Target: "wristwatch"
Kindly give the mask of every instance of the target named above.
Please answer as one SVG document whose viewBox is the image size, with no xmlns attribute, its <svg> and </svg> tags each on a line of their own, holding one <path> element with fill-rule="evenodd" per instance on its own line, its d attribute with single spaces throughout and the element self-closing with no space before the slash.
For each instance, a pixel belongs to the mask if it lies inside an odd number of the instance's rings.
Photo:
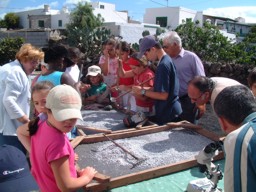
<svg viewBox="0 0 256 192">
<path fill-rule="evenodd" d="M 145 96 L 146 90 L 145 89 L 141 89 L 141 95 L 144 96 Z"/>
</svg>

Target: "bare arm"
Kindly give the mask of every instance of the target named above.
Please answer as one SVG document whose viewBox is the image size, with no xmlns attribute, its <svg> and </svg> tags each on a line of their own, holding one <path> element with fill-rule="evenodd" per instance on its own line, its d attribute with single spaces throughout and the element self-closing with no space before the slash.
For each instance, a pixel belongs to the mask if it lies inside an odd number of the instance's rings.
<svg viewBox="0 0 256 192">
<path fill-rule="evenodd" d="M 71 86 L 75 89 L 80 93 L 79 86 L 80 88 L 80 82 L 76 83 L 68 73 L 63 73 L 61 77 L 61 84 L 66 84 Z"/>
<path fill-rule="evenodd" d="M 82 187 L 83 186 L 87 185 L 93 178 L 96 173 L 95 169 L 91 167 L 86 167 L 88 168 L 83 169 L 79 172 L 79 176 L 80 177 L 76 178 L 71 177 L 70 171 L 69 168 L 69 163 L 68 156 L 65 156 L 50 163 L 57 185 L 61 192 L 62 191 L 64 192 L 69 191 L 73 191 Z"/>
<path fill-rule="evenodd" d="M 16 132 L 18 137 L 18 138 L 22 144 L 26 149 L 30 154 L 31 143 L 30 138 L 30 137 L 28 129 L 28 123 L 24 124 L 18 127 Z"/>
<path fill-rule="evenodd" d="M 145 89 L 146 91 L 144 96 L 147 97 L 152 98 L 150 99 L 161 100 L 167 100 L 168 96 L 168 93 L 166 92 L 157 92 L 153 91 L 153 88 L 149 88 L 143 87 L 143 88 L 140 86 L 134 86 L 133 85 L 132 90 L 135 95 L 142 95 L 141 93 L 141 89 Z"/>
<path fill-rule="evenodd" d="M 119 77 L 125 78 L 134 77 L 134 74 L 132 70 L 126 71 L 123 69 L 122 59 L 121 61 L 119 58 L 118 63 L 119 61 L 118 65 L 119 63 L 118 72 Z"/>
<path fill-rule="evenodd" d="M 101 68 L 103 75 L 107 76 L 109 69 L 109 54 L 107 49 L 104 49 L 103 52 L 103 54 L 105 58 L 104 63 L 99 64 L 99 65 Z"/>
</svg>

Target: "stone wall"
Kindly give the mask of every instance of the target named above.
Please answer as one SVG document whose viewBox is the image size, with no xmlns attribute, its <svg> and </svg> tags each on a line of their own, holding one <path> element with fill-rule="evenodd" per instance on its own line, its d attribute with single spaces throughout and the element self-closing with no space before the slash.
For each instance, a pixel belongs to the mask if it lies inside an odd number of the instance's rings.
<svg viewBox="0 0 256 192">
<path fill-rule="evenodd" d="M 49 32 L 45 31 L 0 31 L 0 39 L 3 38 L 7 38 L 20 37 L 24 38 L 24 39 L 26 43 L 30 43 L 35 46 L 39 47 L 43 47 L 48 45 Z"/>
<path fill-rule="evenodd" d="M 247 85 L 247 78 L 250 72 L 255 66 L 251 65 L 232 64 L 214 63 L 208 62 L 204 62 L 204 66 L 206 74 L 206 76 L 211 77 L 219 76 L 220 77 L 226 77 L 234 79 L 238 81 L 243 84 Z"/>
</svg>

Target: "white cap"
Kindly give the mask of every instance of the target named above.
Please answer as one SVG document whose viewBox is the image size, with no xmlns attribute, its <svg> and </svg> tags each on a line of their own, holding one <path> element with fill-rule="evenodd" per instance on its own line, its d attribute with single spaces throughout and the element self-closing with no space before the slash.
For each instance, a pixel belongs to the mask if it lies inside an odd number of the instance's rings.
<svg viewBox="0 0 256 192">
<path fill-rule="evenodd" d="M 82 120 L 81 109 L 82 104 L 81 103 L 81 98 L 77 91 L 72 87 L 64 84 L 65 85 L 59 85 L 52 88 L 47 96 L 46 101 L 46 108 L 50 109 L 52 112 L 54 118 L 58 121 L 62 121 L 75 118 L 80 119 Z"/>
<path fill-rule="evenodd" d="M 88 72 L 86 76 L 90 76 L 88 75 L 93 76 L 98 76 L 96 75 L 101 74 L 101 68 L 100 67 L 96 65 L 93 65 L 88 68 Z"/>
</svg>

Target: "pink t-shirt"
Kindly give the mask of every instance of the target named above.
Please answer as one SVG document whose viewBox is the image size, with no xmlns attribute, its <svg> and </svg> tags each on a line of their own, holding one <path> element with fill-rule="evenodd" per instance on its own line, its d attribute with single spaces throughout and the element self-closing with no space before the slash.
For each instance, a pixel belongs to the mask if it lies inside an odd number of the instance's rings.
<svg viewBox="0 0 256 192">
<path fill-rule="evenodd" d="M 31 151 L 30 158 L 32 166 L 31 171 L 39 186 L 41 191 L 46 192 L 56 192 L 60 191 L 57 186 L 53 172 L 50 163 L 55 160 L 59 159 L 65 156 L 69 156 L 69 164 L 71 177 L 77 178 L 74 156 L 74 151 L 66 135 L 55 128 L 48 125 L 46 121 L 39 121 L 39 127 L 35 135 L 31 136 Z"/>
<path fill-rule="evenodd" d="M 118 59 L 116 58 L 110 58 L 109 61 L 109 70 L 107 76 L 104 76 L 104 83 L 105 83 L 109 86 L 111 87 L 112 86 L 116 84 L 117 82 L 117 75 L 118 63 Z M 104 55 L 101 55 L 99 62 L 99 66 L 100 65 L 104 64 L 106 59 Z"/>
</svg>

